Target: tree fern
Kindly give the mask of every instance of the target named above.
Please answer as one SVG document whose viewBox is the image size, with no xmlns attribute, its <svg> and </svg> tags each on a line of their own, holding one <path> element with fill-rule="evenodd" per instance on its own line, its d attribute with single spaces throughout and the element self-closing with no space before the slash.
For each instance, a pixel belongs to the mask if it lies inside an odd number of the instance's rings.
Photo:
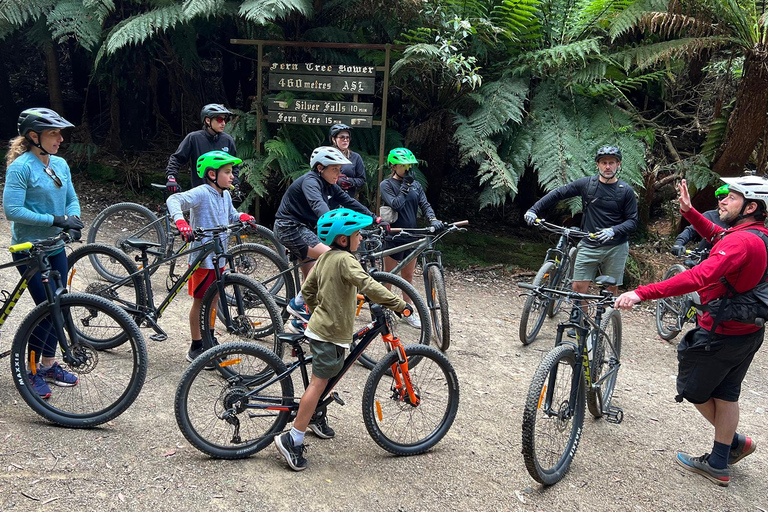
<svg viewBox="0 0 768 512">
<path fill-rule="evenodd" d="M 706 48 L 712 48 L 727 43 L 727 38 L 719 37 L 684 38 L 638 46 L 617 53 L 612 56 L 624 65 L 625 69 L 636 65 L 638 70 L 644 70 L 657 64 L 677 58 L 692 57 Z"/>
<path fill-rule="evenodd" d="M 89 51 L 96 48 L 102 37 L 102 22 L 109 13 L 109 7 L 99 2 L 89 2 L 88 6 L 80 0 L 61 0 L 47 16 L 47 23 L 53 39 L 60 43 L 68 39 L 74 39 L 84 48 Z"/>
<path fill-rule="evenodd" d="M 313 4 L 311 0 L 246 0 L 240 5 L 239 12 L 240 16 L 249 21 L 258 24 L 265 24 L 277 19 L 283 19 L 292 14 L 297 13 L 307 17 L 311 17 L 313 13 Z"/>
<path fill-rule="evenodd" d="M 599 55 L 601 51 L 599 38 L 589 38 L 532 52 L 528 52 L 520 56 L 518 60 L 520 64 L 516 69 L 515 73 L 521 73 L 531 71 L 535 71 L 541 73 L 564 66 L 574 67 L 574 62 L 580 62 L 585 64 L 589 57 Z"/>
<path fill-rule="evenodd" d="M 609 35 L 612 41 L 614 41 L 637 26 L 642 18 L 649 12 L 666 12 L 667 8 L 668 0 L 635 0 L 622 10 L 612 19 L 609 31 Z"/>
<path fill-rule="evenodd" d="M 503 77 L 501 80 L 484 85 L 477 92 L 467 95 L 477 103 L 478 107 L 465 121 L 478 138 L 486 138 L 502 131 L 509 122 L 519 123 L 523 120 L 524 106 L 528 90 L 528 83 L 522 80 L 509 80 Z"/>
</svg>

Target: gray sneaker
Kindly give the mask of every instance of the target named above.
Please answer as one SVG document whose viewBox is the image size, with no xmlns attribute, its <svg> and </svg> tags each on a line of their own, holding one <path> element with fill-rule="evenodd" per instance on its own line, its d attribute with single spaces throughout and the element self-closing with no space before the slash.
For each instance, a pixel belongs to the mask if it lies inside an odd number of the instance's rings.
<svg viewBox="0 0 768 512">
<path fill-rule="evenodd" d="M 303 453 L 306 449 L 304 443 L 295 447 L 289 431 L 279 436 L 275 436 L 274 442 L 280 454 L 284 457 L 290 468 L 296 471 L 301 471 L 307 468 L 308 464 L 307 460 L 303 457 Z"/>
<path fill-rule="evenodd" d="M 738 437 L 739 443 L 736 449 L 731 449 L 728 462 L 729 465 L 737 463 L 739 461 L 756 450 L 756 442 L 750 437 L 739 434 Z"/>
<path fill-rule="evenodd" d="M 328 424 L 327 420 L 327 416 L 323 416 L 322 418 L 316 419 L 313 417 L 308 426 L 311 431 L 317 436 L 323 439 L 330 439 L 335 436 L 335 432 Z"/>
<path fill-rule="evenodd" d="M 677 463 L 687 470 L 701 475 L 720 486 L 727 487 L 730 482 L 730 471 L 727 467 L 724 469 L 717 469 L 710 466 L 708 460 L 710 454 L 705 454 L 700 457 L 694 457 L 678 451 L 676 458 Z"/>
</svg>

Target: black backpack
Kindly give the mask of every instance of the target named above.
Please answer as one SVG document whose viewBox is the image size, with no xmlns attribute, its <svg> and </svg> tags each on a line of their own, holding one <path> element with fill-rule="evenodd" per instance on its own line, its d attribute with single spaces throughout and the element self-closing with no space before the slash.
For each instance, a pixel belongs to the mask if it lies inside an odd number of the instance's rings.
<svg viewBox="0 0 768 512">
<path fill-rule="evenodd" d="M 725 285 L 727 290 L 726 295 L 722 298 L 711 301 L 705 305 L 697 305 L 697 309 L 713 313 L 714 322 L 710 334 L 710 339 L 715 332 L 717 325 L 724 320 L 736 321 L 741 323 L 754 324 L 762 327 L 768 318 L 768 264 L 760 282 L 752 289 L 739 294 L 732 285 L 726 280 L 724 276 L 719 279 Z M 759 236 L 765 245 L 768 255 L 768 236 L 758 230 L 750 229 L 745 231 L 753 233 Z"/>
</svg>

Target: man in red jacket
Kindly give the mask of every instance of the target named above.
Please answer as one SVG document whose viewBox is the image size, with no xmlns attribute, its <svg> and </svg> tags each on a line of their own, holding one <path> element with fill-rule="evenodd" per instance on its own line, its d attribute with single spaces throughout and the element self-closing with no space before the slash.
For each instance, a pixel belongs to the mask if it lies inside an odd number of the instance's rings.
<svg viewBox="0 0 768 512">
<path fill-rule="evenodd" d="M 715 324 L 713 316 L 717 313 L 704 311 L 699 317 L 699 326 L 687 333 L 678 346 L 677 401 L 689 400 L 716 429 L 712 452 L 697 458 L 678 451 L 676 461 L 686 469 L 702 475 L 721 486 L 727 486 L 731 480 L 729 466 L 755 451 L 756 443 L 749 437 L 737 433 L 741 384 L 754 355 L 763 343 L 764 328 L 727 319 Z M 768 179 L 748 176 L 739 178 L 723 178 L 730 188 L 729 194 L 718 202 L 720 220 L 730 227 L 726 229 L 718 226 L 693 209 L 685 180 L 679 186 L 681 212 L 702 237 L 714 244 L 709 258 L 691 269 L 664 281 L 639 287 L 618 297 L 615 307 L 629 309 L 640 301 L 680 295 L 698 290 L 703 305 L 725 296 L 727 291 L 723 278 L 739 293 L 749 291 L 763 280 L 768 262 L 765 242 L 755 231 L 768 235 L 764 223 L 768 206 Z"/>
</svg>

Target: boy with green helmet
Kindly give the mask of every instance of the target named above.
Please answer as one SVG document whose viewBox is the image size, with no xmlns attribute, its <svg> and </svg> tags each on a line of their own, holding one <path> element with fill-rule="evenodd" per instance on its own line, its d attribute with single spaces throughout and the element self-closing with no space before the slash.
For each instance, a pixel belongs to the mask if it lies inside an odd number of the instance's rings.
<svg viewBox="0 0 768 512">
<path fill-rule="evenodd" d="M 222 151 L 209 151 L 198 158 L 196 168 L 198 176 L 205 180 L 205 184 L 184 192 L 175 193 L 166 200 L 168 210 L 184 240 L 192 243 L 192 247 L 202 245 L 207 239 L 195 240 L 193 229 L 200 227 L 209 228 L 221 225 L 226 225 L 239 220 L 243 222 L 256 222 L 252 216 L 235 210 L 229 190 L 233 182 L 233 166 L 242 163 L 241 159 Z M 190 363 L 203 352 L 202 337 L 199 321 L 203 295 L 215 278 L 214 263 L 223 270 L 224 262 L 213 262 L 213 256 L 209 256 L 201 266 L 193 274 L 189 282 L 189 294 L 194 298 L 189 317 L 192 342 L 186 358 Z M 219 235 L 223 246 L 227 247 L 228 238 L 226 232 Z M 190 211 L 190 224 L 184 218 L 184 211 Z M 189 255 L 190 263 L 196 256 L 196 252 Z"/>
<path fill-rule="evenodd" d="M 317 236 L 332 249 L 320 255 L 313 270 L 303 284 L 302 291 L 307 305 L 312 313 L 304 333 L 309 340 L 312 357 L 312 378 L 300 402 L 298 411 L 291 431 L 275 437 L 274 441 L 278 450 L 293 470 L 300 471 L 307 467 L 307 460 L 303 457 L 305 432 L 308 427 L 319 437 L 325 439 L 334 437 L 335 433 L 328 424 L 324 409 L 314 415 L 319 399 L 329 380 L 339 373 L 343 365 L 345 349 L 349 348 L 354 331 L 353 327 L 357 302 L 357 293 L 361 293 L 373 301 L 398 312 L 408 309 L 411 313 L 413 308 L 376 281 L 365 271 L 352 253 L 357 250 L 362 239 L 360 230 L 372 224 L 374 220 L 369 216 L 344 208 L 326 212 L 319 219 L 317 225 Z"/>
<path fill-rule="evenodd" d="M 709 241 L 703 238 L 698 234 L 693 225 L 689 225 L 678 235 L 670 251 L 674 256 L 681 256 L 685 251 L 685 245 L 690 242 L 700 240 L 697 246 L 697 250 L 709 249 L 713 246 Z M 704 217 L 711 221 L 716 225 L 725 228 L 729 227 L 720 219 L 719 212 L 719 207 L 702 213 Z M 729 192 L 729 185 L 725 184 L 716 189 L 715 196 L 718 202 L 728 196 Z"/>
</svg>

